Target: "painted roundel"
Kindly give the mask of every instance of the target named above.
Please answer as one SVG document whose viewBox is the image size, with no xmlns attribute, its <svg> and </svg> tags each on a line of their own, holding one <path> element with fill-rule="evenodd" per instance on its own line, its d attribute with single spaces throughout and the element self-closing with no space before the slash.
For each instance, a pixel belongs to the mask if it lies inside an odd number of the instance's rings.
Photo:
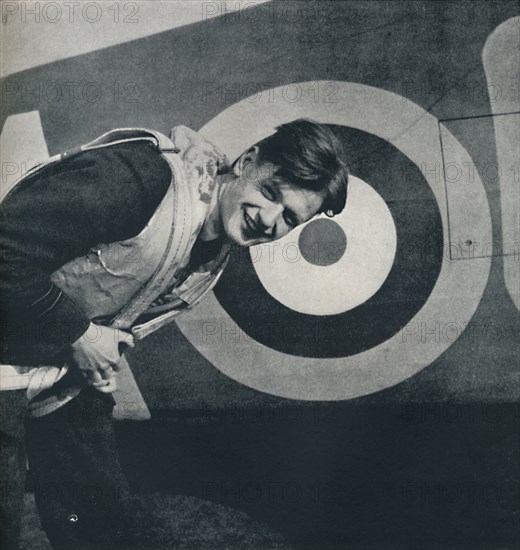
<svg viewBox="0 0 520 550">
<path fill-rule="evenodd" d="M 387 340 L 401 330 L 425 303 L 433 288 L 441 268 L 443 244 L 442 222 L 435 197 L 419 169 L 407 157 L 391 144 L 369 133 L 351 128 L 334 126 L 333 129 L 343 142 L 351 174 L 347 204 L 342 213 L 332 218 L 324 216 L 311 220 L 279 241 L 251 249 L 248 257 L 243 251 L 235 250 L 229 265 L 214 292 L 217 300 L 243 331 L 256 341 L 286 354 L 310 357 L 343 357 L 361 352 Z"/>
<path fill-rule="evenodd" d="M 424 338 L 436 327 L 466 327 L 474 315 L 488 281 L 490 263 L 487 258 L 453 259 L 450 253 L 452 245 L 447 195 L 450 191 L 449 210 L 457 217 L 470 209 L 472 216 L 464 216 L 466 232 L 475 240 L 491 233 L 491 218 L 485 190 L 477 171 L 471 181 L 465 171 L 457 187 L 448 189 L 441 172 L 444 161 L 442 143 L 449 143 L 450 154 L 461 164 L 474 162 L 466 150 L 439 120 L 414 103 L 388 91 L 358 83 L 334 81 L 318 83 L 335 89 L 335 102 L 316 102 L 313 92 L 317 82 L 292 83 L 302 91 L 297 102 L 284 101 L 283 87 L 273 88 L 263 101 L 245 99 L 224 110 L 201 129 L 202 133 L 219 144 L 231 160 L 274 131 L 277 125 L 305 116 L 332 126 L 346 147 L 346 159 L 353 175 L 345 212 L 333 218 L 317 217 L 270 247 L 234 250 L 229 266 L 214 291 L 204 298 L 203 305 L 176 319 L 179 329 L 201 355 L 227 376 L 247 386 L 275 395 L 300 400 L 343 400 L 374 393 L 403 381 L 433 362 L 457 340 L 459 334 L 449 338 Z"/>
</svg>

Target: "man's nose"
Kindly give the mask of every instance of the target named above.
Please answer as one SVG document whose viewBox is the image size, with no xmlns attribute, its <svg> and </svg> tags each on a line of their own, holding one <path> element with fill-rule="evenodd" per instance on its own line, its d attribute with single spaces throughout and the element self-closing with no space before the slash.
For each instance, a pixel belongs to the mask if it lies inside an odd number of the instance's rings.
<svg viewBox="0 0 520 550">
<path fill-rule="evenodd" d="M 283 211 L 283 205 L 275 203 L 270 203 L 269 205 L 262 208 L 259 213 L 260 215 L 260 222 L 267 232 L 273 228 Z"/>
</svg>

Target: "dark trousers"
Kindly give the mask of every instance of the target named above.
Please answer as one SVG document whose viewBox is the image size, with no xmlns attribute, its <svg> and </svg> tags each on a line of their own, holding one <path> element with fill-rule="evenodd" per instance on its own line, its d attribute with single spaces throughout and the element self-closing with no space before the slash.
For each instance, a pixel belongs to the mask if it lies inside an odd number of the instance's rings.
<svg viewBox="0 0 520 550">
<path fill-rule="evenodd" d="M 23 506 L 23 497 L 25 489 L 25 478 L 26 466 L 24 444 L 24 422 L 27 405 L 27 401 L 24 390 L 18 391 L 0 391 L 0 534 L 0 549 L 17 550 Z"/>
<path fill-rule="evenodd" d="M 17 408 L 17 421 L 13 416 L 8 426 L 2 427 L 2 471 L 2 477 L 10 481 L 2 525 L 8 525 L 5 548 L 17 548 L 24 489 L 25 469 L 24 444 L 34 485 L 36 501 L 42 525 L 53 547 L 60 550 L 87 550 L 124 547 L 124 539 L 132 520 L 132 502 L 127 481 L 120 466 L 113 427 L 112 412 L 114 401 L 111 395 L 101 393 L 91 388 L 85 388 L 76 398 L 53 413 L 39 418 L 29 418 L 23 423 L 24 394 L 20 392 L 1 392 L 7 394 L 18 394 L 8 396 L 5 403 Z"/>
</svg>

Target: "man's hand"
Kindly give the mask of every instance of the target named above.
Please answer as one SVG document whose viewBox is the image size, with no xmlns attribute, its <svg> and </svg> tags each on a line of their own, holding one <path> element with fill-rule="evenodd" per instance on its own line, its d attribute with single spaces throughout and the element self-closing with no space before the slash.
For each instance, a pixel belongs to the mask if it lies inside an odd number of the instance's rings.
<svg viewBox="0 0 520 550">
<path fill-rule="evenodd" d="M 115 387 L 114 375 L 120 368 L 123 347 L 135 347 L 132 335 L 120 330 L 91 323 L 84 334 L 72 344 L 72 361 L 80 370 L 89 384 L 106 393 L 114 391 Z"/>
</svg>

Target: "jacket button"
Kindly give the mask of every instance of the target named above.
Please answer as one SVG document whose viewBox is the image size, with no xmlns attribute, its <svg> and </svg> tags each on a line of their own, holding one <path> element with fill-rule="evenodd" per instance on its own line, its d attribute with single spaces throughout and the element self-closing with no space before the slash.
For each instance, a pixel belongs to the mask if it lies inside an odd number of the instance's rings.
<svg viewBox="0 0 520 550">
<path fill-rule="evenodd" d="M 67 517 L 67 521 L 70 523 L 77 523 L 79 519 L 78 515 L 76 514 L 71 514 Z"/>
</svg>

